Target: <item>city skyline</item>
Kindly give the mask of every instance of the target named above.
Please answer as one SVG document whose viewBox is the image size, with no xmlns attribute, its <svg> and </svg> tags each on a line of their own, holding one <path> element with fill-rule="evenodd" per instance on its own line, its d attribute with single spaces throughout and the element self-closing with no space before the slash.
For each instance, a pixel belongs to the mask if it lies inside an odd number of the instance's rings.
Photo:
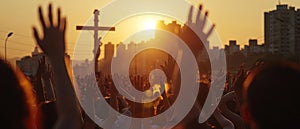
<svg viewBox="0 0 300 129">
<path fill-rule="evenodd" d="M 205 10 L 209 11 L 209 19 L 218 26 L 216 28 L 224 44 L 228 44 L 229 40 L 237 40 L 238 44 L 242 46 L 246 45 L 249 39 L 258 39 L 259 44 L 264 42 L 263 13 L 275 9 L 279 1 L 261 1 L 255 0 L 250 2 L 233 0 L 223 2 L 219 2 L 215 0 L 207 1 L 201 1 L 191 0 L 194 5 L 203 4 Z M 7 1 L 2 3 L 1 12 L 0 39 L 3 41 L 0 45 L 1 50 L 0 55 L 4 58 L 4 40 L 9 32 L 14 32 L 13 36 L 8 39 L 8 58 L 19 57 L 30 55 L 34 48 L 35 42 L 32 37 L 32 33 L 31 26 L 34 24 L 39 24 L 37 21 L 38 19 L 36 15 L 36 7 L 39 5 L 45 6 L 48 2 L 32 2 L 26 3 L 22 1 L 18 2 L 14 1 Z M 86 6 L 80 6 L 79 1 L 53 1 L 54 6 L 58 6 L 62 8 L 62 13 L 68 17 L 67 40 L 68 50 L 66 51 L 72 55 L 73 53 L 74 45 L 80 32 L 74 29 L 76 25 L 84 24 L 92 15 L 93 9 L 102 7 L 110 3 L 110 0 L 105 0 L 96 2 L 92 1 L 86 2 Z M 285 0 L 280 3 L 296 7 L 297 10 L 300 6 L 300 1 Z M 151 18 L 158 20 L 165 20 L 169 22 L 175 19 L 161 19 L 156 16 L 156 18 Z M 15 20 L 21 17 L 22 24 L 20 24 L 20 20 Z M 118 43 L 121 41 L 110 41 L 114 43 Z M 10 7 L 17 7 L 18 11 Z M 110 40 L 105 40 L 102 42 L 106 43 Z M 75 9 L 80 7 L 80 11 Z M 133 32 L 135 30 L 127 30 Z M 29 16 L 24 17 L 25 15 Z M 247 13 L 247 15 L 243 14 Z M 100 23 L 101 25 L 101 18 Z"/>
</svg>

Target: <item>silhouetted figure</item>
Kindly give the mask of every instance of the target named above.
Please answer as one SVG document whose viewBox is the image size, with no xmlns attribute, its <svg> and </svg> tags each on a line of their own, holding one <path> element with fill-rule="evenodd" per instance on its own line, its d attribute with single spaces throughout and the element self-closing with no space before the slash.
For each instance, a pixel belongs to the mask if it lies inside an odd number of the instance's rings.
<svg viewBox="0 0 300 129">
<path fill-rule="evenodd" d="M 0 100 L 1 104 L 0 109 L 0 128 L 7 129 L 35 129 L 34 115 L 35 97 L 33 97 L 31 86 L 29 82 L 22 73 L 16 71 L 16 73 L 11 67 L 11 66 L 6 63 L 0 57 Z"/>
<path fill-rule="evenodd" d="M 206 73 L 211 70 L 210 63 L 210 61 L 208 60 L 202 63 L 199 59 L 203 58 L 208 57 L 208 53 L 205 49 L 206 44 L 208 47 L 207 41 L 206 41 L 211 34 L 215 26 L 215 25 L 209 27 L 209 31 L 208 32 L 204 32 L 204 28 L 206 24 L 208 15 L 208 12 L 205 12 L 205 16 L 202 17 L 200 16 L 203 10 L 203 6 L 201 4 L 197 10 L 198 12 L 194 23 L 193 15 L 193 11 L 194 7 L 192 5 L 189 11 L 188 17 L 188 21 L 185 24 L 180 34 L 181 39 L 187 43 L 193 54 L 197 60 L 199 71 L 201 73 Z M 205 100 L 211 98 L 207 98 L 207 96 L 209 89 L 209 85 L 211 84 L 207 84 L 201 83 L 199 86 L 199 92 L 195 103 L 191 110 L 187 115 L 174 129 L 180 128 L 185 129 L 194 129 L 198 128 L 203 129 L 207 129 L 211 128 L 211 126 L 208 121 L 204 123 L 200 124 L 198 121 L 200 113 L 204 104 Z M 174 89 L 175 93 L 178 93 L 179 89 L 180 88 L 176 87 Z M 196 32 L 192 30 L 193 29 L 189 27 L 193 27 L 198 29 Z M 201 40 L 197 35 L 198 34 L 202 36 L 203 36 Z M 182 86 L 185 87 L 189 87 L 187 86 Z M 179 73 L 174 73 L 177 74 Z M 179 82 L 174 82 L 177 83 Z"/>
<path fill-rule="evenodd" d="M 41 7 L 39 7 L 39 16 L 43 32 L 43 38 L 40 38 L 36 28 L 33 29 L 35 38 L 38 44 L 50 60 L 53 67 L 54 84 L 56 93 L 56 104 L 55 108 L 57 109 L 57 120 L 55 120 L 55 116 L 50 116 L 50 112 L 54 111 L 54 105 L 43 105 L 41 114 L 45 114 L 43 123 L 47 128 L 64 129 L 77 129 L 81 128 L 81 120 L 80 113 L 74 90 L 68 74 L 64 59 L 65 51 L 65 41 L 66 19 L 61 17 L 60 9 L 58 9 L 57 18 L 58 22 L 54 26 L 53 22 L 52 7 L 49 3 L 48 18 L 46 22 L 43 16 Z M 31 85 L 24 75 L 17 70 L 14 70 L 0 58 L 0 85 L 1 83 L 0 96 L 1 101 L 0 115 L 1 123 L 0 128 L 7 129 L 37 129 L 38 122 L 36 114 L 37 108 L 35 97 Z"/>
<path fill-rule="evenodd" d="M 65 60 L 66 43 L 65 39 L 66 25 L 66 18 L 61 17 L 61 12 L 59 7 L 57 13 L 57 21 L 58 22 L 54 23 L 52 11 L 52 6 L 53 5 L 49 4 L 48 11 L 48 18 L 46 19 L 44 18 L 41 6 L 38 10 L 39 14 L 39 18 L 42 28 L 42 33 L 43 37 L 40 37 L 39 33 L 35 27 L 33 29 L 33 33 L 36 41 L 38 45 L 43 51 L 46 55 L 50 61 L 53 69 L 53 78 L 54 88 L 56 99 L 57 118 L 57 122 L 55 123 L 54 128 L 63 129 L 69 128 L 74 129 L 81 128 L 82 123 L 79 106 L 75 92 L 70 79 L 68 73 Z"/>
<path fill-rule="evenodd" d="M 270 64 L 266 64 L 251 72 L 246 79 L 243 85 L 242 115 L 245 121 L 249 124 L 252 129 L 294 129 L 299 128 L 300 114 L 300 105 L 299 101 L 300 95 L 299 93 L 300 89 L 300 66 L 295 64 L 285 63 L 274 63 Z"/>
</svg>

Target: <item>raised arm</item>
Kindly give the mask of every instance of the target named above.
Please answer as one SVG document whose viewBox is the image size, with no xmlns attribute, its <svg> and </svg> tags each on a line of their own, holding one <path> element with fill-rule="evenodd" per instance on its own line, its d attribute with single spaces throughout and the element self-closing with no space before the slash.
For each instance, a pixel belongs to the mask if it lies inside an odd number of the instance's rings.
<svg viewBox="0 0 300 129">
<path fill-rule="evenodd" d="M 57 13 L 57 22 L 56 26 L 53 22 L 52 6 L 53 5 L 49 4 L 48 17 L 47 24 L 43 16 L 42 9 L 40 6 L 38 9 L 39 15 L 39 19 L 41 23 L 42 27 L 42 31 L 43 37 L 41 38 L 36 28 L 33 28 L 34 36 L 36 41 L 39 46 L 47 56 L 51 62 L 53 68 L 54 78 L 54 88 L 56 92 L 56 96 L 58 115 L 58 119 L 55 128 L 60 129 L 77 129 L 81 128 L 81 117 L 77 99 L 75 93 L 75 92 L 70 79 L 68 75 L 67 70 L 64 59 L 65 51 L 65 38 L 66 22 L 66 18 L 61 18 L 61 12 L 59 7 Z"/>
</svg>

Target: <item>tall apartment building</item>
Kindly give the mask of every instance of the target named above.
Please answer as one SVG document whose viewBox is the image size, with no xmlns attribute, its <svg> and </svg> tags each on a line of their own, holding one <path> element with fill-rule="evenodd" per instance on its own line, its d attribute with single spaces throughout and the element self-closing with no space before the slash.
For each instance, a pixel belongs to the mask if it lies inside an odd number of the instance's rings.
<svg viewBox="0 0 300 129">
<path fill-rule="evenodd" d="M 265 25 L 265 43 L 267 51 L 272 53 L 275 54 L 284 55 L 282 56 L 298 55 L 299 57 L 300 45 L 300 9 L 295 10 L 295 7 L 289 6 L 285 4 L 278 4 L 276 10 L 271 11 L 267 12 L 264 13 Z"/>
<path fill-rule="evenodd" d="M 111 73 L 111 65 L 112 59 L 114 56 L 115 49 L 115 45 L 110 42 L 107 43 L 109 44 L 105 44 L 104 47 L 104 58 L 103 62 L 104 60 L 103 64 L 100 65 L 103 65 L 101 70 L 100 71 L 104 73 Z"/>
<path fill-rule="evenodd" d="M 225 50 L 226 54 L 230 55 L 240 51 L 240 45 L 238 45 L 236 40 L 230 40 L 229 43 L 229 45 L 225 45 Z"/>
</svg>

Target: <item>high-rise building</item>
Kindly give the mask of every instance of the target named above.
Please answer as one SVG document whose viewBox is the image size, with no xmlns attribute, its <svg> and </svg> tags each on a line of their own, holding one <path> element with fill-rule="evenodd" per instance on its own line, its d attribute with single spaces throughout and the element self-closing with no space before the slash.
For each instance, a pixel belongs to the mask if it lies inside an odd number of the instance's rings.
<svg viewBox="0 0 300 129">
<path fill-rule="evenodd" d="M 105 48 L 103 49 L 105 50 L 104 53 L 104 60 L 106 60 L 111 61 L 114 55 L 114 43 L 113 45 L 110 41 L 109 43 L 104 45 Z"/>
<path fill-rule="evenodd" d="M 116 56 L 121 55 L 123 55 L 125 53 L 126 49 L 126 45 L 124 43 L 120 42 L 121 43 L 117 44 L 116 51 Z"/>
<path fill-rule="evenodd" d="M 166 23 L 162 20 L 163 21 L 159 21 L 156 26 L 156 28 L 163 30 L 165 30 L 177 35 L 179 35 L 181 31 L 182 27 L 179 23 L 176 22 L 178 21 L 172 21 L 172 22 L 168 24 L 164 24 Z M 156 38 L 159 38 L 160 37 L 160 33 L 156 33 Z"/>
<path fill-rule="evenodd" d="M 295 7 L 289 6 L 285 4 L 278 4 L 276 10 L 271 11 L 267 12 L 264 13 L 265 21 L 265 43 L 267 51 L 273 53 L 273 54 L 277 54 L 285 56 L 295 55 L 299 55 L 300 47 L 300 32 L 299 34 L 300 26 L 300 11 L 298 8 L 296 11 Z"/>
<path fill-rule="evenodd" d="M 257 39 L 249 39 L 249 44 L 248 48 L 250 53 L 264 53 L 265 51 L 264 44 L 260 45 L 258 45 L 258 43 Z"/>
<path fill-rule="evenodd" d="M 237 41 L 235 40 L 230 40 L 229 43 L 229 45 L 225 45 L 225 50 L 226 54 L 229 54 L 230 55 L 240 51 L 240 45 L 237 45 Z"/>
<path fill-rule="evenodd" d="M 108 73 L 107 74 L 111 73 L 111 65 L 112 59 L 114 56 L 115 47 L 114 44 L 113 44 L 110 42 L 107 43 L 109 44 L 105 44 L 104 47 L 104 59 L 102 64 L 101 65 L 103 66 L 100 66 L 100 71 L 104 73 Z"/>
</svg>

